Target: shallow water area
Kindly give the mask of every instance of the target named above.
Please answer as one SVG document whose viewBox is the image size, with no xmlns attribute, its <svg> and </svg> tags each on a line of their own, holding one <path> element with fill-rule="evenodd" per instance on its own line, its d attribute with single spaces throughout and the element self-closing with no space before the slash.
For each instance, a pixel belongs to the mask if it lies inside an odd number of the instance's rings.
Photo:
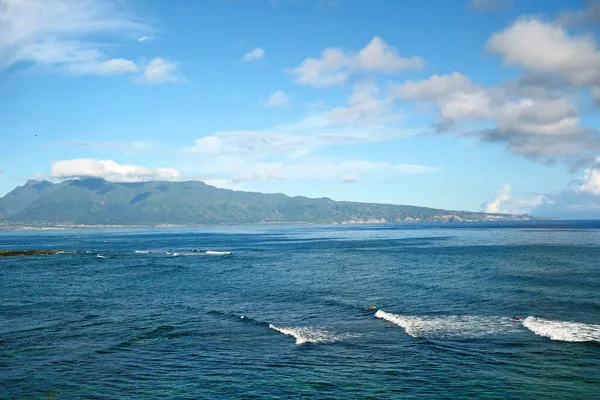
<svg viewBox="0 0 600 400">
<path fill-rule="evenodd" d="M 600 222 L 541 221 L 528 223 L 332 226 L 264 226 L 105 230 L 0 232 L 0 250 L 65 249 L 65 254 L 0 258 L 0 399 L 46 398 L 220 398 L 485 398 L 576 399 L 600 397 Z M 522 321 L 510 321 L 512 315 L 522 316 Z"/>
</svg>

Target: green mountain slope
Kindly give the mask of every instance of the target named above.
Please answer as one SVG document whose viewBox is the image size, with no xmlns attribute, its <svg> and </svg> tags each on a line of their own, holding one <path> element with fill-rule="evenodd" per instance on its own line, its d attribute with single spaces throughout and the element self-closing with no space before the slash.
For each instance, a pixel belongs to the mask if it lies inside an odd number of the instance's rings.
<svg viewBox="0 0 600 400">
<path fill-rule="evenodd" d="M 0 209 L 4 211 L 5 215 L 16 214 L 38 199 L 56 190 L 60 185 L 54 184 L 48 181 L 44 181 L 28 180 L 25 185 L 16 188 L 0 199 Z"/>
<path fill-rule="evenodd" d="M 202 224 L 294 223 L 350 223 L 426 221 L 472 221 L 526 219 L 530 217 L 500 215 L 444 210 L 412 206 L 334 201 L 328 198 L 313 199 L 304 197 L 289 197 L 282 194 L 268 194 L 220 189 L 197 181 L 173 182 L 115 183 L 96 178 L 66 181 L 59 184 L 46 183 L 37 192 L 17 188 L 2 199 L 10 198 L 13 205 L 20 196 L 27 205 L 16 212 L 14 205 L 7 213 L 6 220 L 13 223 L 30 224 L 38 223 L 51 224 L 65 223 L 90 225 L 107 224 L 113 225 Z"/>
</svg>

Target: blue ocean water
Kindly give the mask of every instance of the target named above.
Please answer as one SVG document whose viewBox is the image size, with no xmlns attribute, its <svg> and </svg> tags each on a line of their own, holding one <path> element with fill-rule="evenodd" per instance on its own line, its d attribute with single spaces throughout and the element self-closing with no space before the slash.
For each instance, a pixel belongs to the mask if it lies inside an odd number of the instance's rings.
<svg viewBox="0 0 600 400">
<path fill-rule="evenodd" d="M 113 399 L 128 398 L 219 399 L 281 399 L 296 398 L 341 399 L 479 398 L 492 399 L 600 399 L 600 222 L 545 221 L 532 223 L 339 226 L 269 226 L 163 229 L 0 232 L 0 249 L 61 249 L 78 253 L 0 258 L 0 399 Z M 229 251 L 233 254 L 205 254 L 209 251 Z M 510 321 L 512 315 L 522 316 L 522 321 Z"/>
</svg>

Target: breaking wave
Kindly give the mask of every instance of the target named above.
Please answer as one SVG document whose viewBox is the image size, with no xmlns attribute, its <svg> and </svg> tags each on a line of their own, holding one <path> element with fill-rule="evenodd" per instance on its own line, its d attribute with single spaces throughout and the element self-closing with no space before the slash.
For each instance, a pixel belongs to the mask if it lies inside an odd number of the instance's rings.
<svg viewBox="0 0 600 400">
<path fill-rule="evenodd" d="M 273 329 L 285 335 L 288 335 L 294 337 L 297 345 L 308 343 L 331 343 L 346 339 L 350 335 L 331 332 L 323 329 L 312 327 L 279 327 L 269 323 L 269 328 Z"/>
<path fill-rule="evenodd" d="M 553 320 L 530 316 L 523 321 L 523 325 L 528 329 L 537 335 L 547 337 L 553 340 L 571 342 L 600 342 L 600 325 L 596 324 L 589 324 L 574 322 Z"/>
<path fill-rule="evenodd" d="M 505 317 L 471 316 L 409 316 L 392 314 L 379 309 L 375 314 L 375 317 L 388 321 L 403 328 L 408 335 L 417 338 L 459 338 L 463 339 L 483 337 L 517 331 L 516 324 Z"/>
</svg>

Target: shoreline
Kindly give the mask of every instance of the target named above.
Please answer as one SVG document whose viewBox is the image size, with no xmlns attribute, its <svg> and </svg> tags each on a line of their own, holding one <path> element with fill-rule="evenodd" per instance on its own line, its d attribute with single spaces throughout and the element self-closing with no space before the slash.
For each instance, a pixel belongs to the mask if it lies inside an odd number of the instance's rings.
<svg viewBox="0 0 600 400">
<path fill-rule="evenodd" d="M 187 224 L 123 225 L 99 224 L 90 225 L 84 224 L 73 224 L 39 225 L 22 225 L 2 224 L 0 221 L 0 232 L 5 231 L 49 231 L 82 230 L 119 229 L 160 229 L 183 228 L 210 227 L 243 226 L 274 226 L 297 225 L 347 225 L 351 226 L 360 225 L 414 225 L 421 224 L 425 225 L 434 224 L 464 224 L 489 223 L 531 222 L 552 221 L 564 221 L 556 218 L 536 218 L 530 217 L 526 219 L 520 218 L 504 218 L 481 220 L 428 220 L 422 221 L 418 220 L 406 221 L 380 221 L 380 220 L 332 222 L 276 222 L 238 223 Z"/>
</svg>

